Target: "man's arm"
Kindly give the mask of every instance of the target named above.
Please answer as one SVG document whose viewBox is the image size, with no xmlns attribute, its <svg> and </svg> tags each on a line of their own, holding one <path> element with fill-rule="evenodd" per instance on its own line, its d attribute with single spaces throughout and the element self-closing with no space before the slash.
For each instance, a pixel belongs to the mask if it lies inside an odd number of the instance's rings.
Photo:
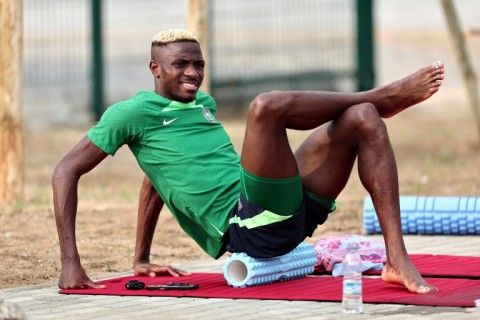
<svg viewBox="0 0 480 320">
<path fill-rule="evenodd" d="M 135 252 L 133 263 L 133 267 L 135 275 L 147 275 L 153 277 L 160 274 L 168 274 L 176 276 L 186 275 L 190 273 L 168 266 L 162 266 L 150 263 L 150 251 L 156 226 L 157 224 L 161 209 L 163 208 L 164 202 L 151 183 L 149 179 L 145 175 L 140 192 L 138 212 L 137 223 L 137 230 Z"/>
<path fill-rule="evenodd" d="M 104 286 L 95 284 L 87 275 L 81 264 L 76 242 L 75 227 L 78 199 L 78 182 L 81 176 L 96 167 L 107 155 L 106 153 L 93 144 L 86 135 L 58 164 L 55 168 L 52 179 L 53 197 L 55 215 L 60 247 L 61 261 L 62 268 L 58 286 L 63 289 L 80 288 L 103 288 Z"/>
</svg>

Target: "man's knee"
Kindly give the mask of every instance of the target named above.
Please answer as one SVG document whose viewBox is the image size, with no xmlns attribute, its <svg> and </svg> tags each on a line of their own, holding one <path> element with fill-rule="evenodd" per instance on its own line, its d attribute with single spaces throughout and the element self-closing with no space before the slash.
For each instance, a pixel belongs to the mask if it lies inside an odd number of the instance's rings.
<svg viewBox="0 0 480 320">
<path fill-rule="evenodd" d="M 346 112 L 350 114 L 356 119 L 360 120 L 373 119 L 379 117 L 378 111 L 377 111 L 376 107 L 372 103 L 366 102 L 365 103 L 361 103 L 356 105 L 351 106 Z"/>
<path fill-rule="evenodd" d="M 262 93 L 256 96 L 249 106 L 249 117 L 253 117 L 256 119 L 273 119 L 284 114 L 285 106 L 288 100 L 288 96 L 285 92 L 279 91 L 272 91 L 270 92 Z"/>
<path fill-rule="evenodd" d="M 361 133 L 367 134 L 378 134 L 386 131 L 386 127 L 375 106 L 371 103 L 360 103 L 362 104 L 355 105 L 349 108 L 345 113 L 346 119 L 350 122 L 353 127 Z"/>
</svg>

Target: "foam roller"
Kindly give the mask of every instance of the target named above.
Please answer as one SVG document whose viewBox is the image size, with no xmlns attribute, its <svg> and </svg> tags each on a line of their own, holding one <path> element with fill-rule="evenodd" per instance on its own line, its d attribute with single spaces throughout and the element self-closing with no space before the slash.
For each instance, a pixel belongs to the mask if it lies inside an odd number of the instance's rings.
<svg viewBox="0 0 480 320">
<path fill-rule="evenodd" d="M 460 235 L 476 235 L 480 234 L 480 197 L 432 197 L 410 196 L 401 196 L 400 201 L 401 219 L 403 234 L 425 234 L 429 235 L 440 234 L 447 235 L 451 234 Z M 367 234 L 378 234 L 382 233 L 372 201 L 370 197 L 366 197 L 364 203 L 364 226 Z"/>
<path fill-rule="evenodd" d="M 244 253 L 235 253 L 227 259 L 223 269 L 225 278 L 230 286 L 241 288 L 251 286 L 256 286 L 271 283 L 277 281 L 285 281 L 304 277 L 312 273 L 317 262 L 315 252 L 312 246 L 304 241 L 290 252 L 284 255 L 272 258 L 264 259 L 253 258 Z"/>
</svg>

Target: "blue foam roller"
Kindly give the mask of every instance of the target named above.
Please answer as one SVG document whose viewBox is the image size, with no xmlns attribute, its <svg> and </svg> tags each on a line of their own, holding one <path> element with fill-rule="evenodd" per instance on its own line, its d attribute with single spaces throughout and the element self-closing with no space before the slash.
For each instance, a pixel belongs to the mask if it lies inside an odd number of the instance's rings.
<svg viewBox="0 0 480 320">
<path fill-rule="evenodd" d="M 227 258 L 223 269 L 225 278 L 230 286 L 237 288 L 262 285 L 278 281 L 285 281 L 304 277 L 312 273 L 317 262 L 315 252 L 312 246 L 303 241 L 292 251 L 284 255 L 272 258 L 264 259 L 253 258 L 244 253 L 235 253 Z"/>
<path fill-rule="evenodd" d="M 401 221 L 403 234 L 425 234 L 429 235 L 433 234 L 456 235 L 476 235 L 480 234 L 480 197 L 433 197 L 411 196 L 400 196 Z M 364 229 L 367 234 L 382 234 L 372 200 L 368 195 L 364 202 Z"/>
</svg>

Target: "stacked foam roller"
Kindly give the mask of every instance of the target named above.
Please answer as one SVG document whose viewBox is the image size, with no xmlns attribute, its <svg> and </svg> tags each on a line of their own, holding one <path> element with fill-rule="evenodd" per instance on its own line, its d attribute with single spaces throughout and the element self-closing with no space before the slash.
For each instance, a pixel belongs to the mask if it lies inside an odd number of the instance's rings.
<svg viewBox="0 0 480 320">
<path fill-rule="evenodd" d="M 317 262 L 315 252 L 312 246 L 303 241 L 292 251 L 284 255 L 267 259 L 252 258 L 245 253 L 235 253 L 227 259 L 223 269 L 225 278 L 230 286 L 238 288 L 261 285 L 271 283 L 277 281 L 285 281 L 304 277 L 312 273 Z M 236 279 L 232 276 L 230 268 L 233 263 L 242 263 L 246 269 L 246 276 L 241 279 Z"/>
<path fill-rule="evenodd" d="M 480 197 L 432 197 L 410 196 L 401 196 L 400 201 L 401 219 L 403 234 L 425 234 L 430 235 L 437 234 L 450 235 L 448 234 L 463 235 L 471 235 L 480 234 Z M 372 201 L 370 197 L 366 197 L 364 203 L 364 226 L 367 234 L 380 234 L 381 231 L 376 213 Z"/>
</svg>

